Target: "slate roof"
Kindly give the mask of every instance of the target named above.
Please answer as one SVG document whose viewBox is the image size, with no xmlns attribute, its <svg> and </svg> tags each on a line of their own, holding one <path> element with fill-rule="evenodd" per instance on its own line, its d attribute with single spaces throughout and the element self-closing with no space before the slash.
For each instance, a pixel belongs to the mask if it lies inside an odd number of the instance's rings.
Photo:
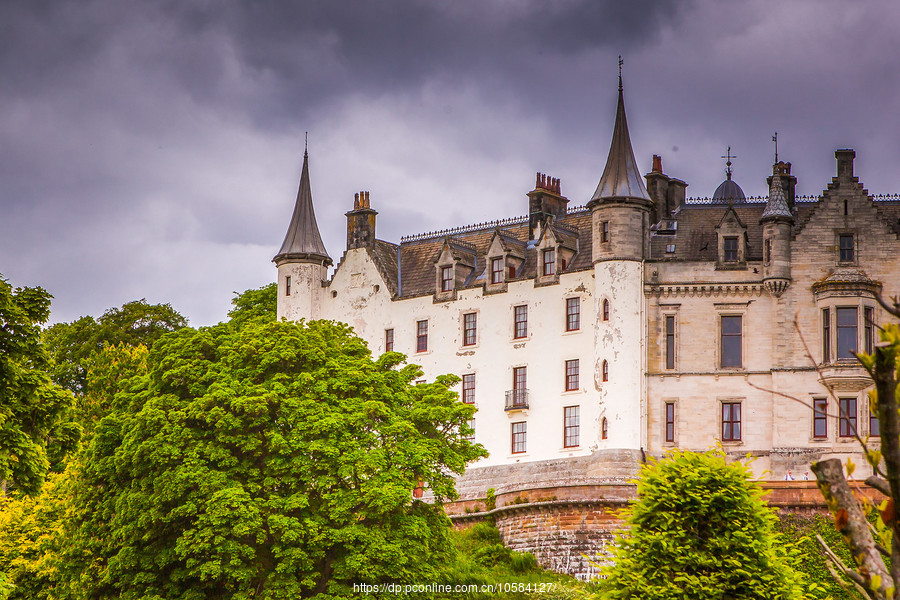
<svg viewBox="0 0 900 600">
<path fill-rule="evenodd" d="M 650 200 L 644 184 L 644 179 L 637 167 L 627 125 L 622 86 L 620 81 L 617 111 L 610 148 L 606 165 L 597 188 L 591 201 L 599 201 L 604 198 L 617 197 L 629 197 Z"/>
<path fill-rule="evenodd" d="M 308 163 L 308 152 L 305 151 L 299 187 L 294 209 L 288 229 L 281 248 L 272 261 L 277 262 L 281 260 L 294 258 L 301 259 L 309 258 L 323 260 L 326 264 L 330 264 L 331 260 L 326 250 L 317 226 L 313 205 L 310 183 Z"/>
</svg>

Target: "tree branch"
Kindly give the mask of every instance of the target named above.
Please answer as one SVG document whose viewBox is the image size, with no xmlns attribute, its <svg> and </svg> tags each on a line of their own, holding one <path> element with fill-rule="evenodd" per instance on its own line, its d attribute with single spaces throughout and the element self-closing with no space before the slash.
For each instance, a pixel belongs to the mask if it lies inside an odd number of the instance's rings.
<svg viewBox="0 0 900 600">
<path fill-rule="evenodd" d="M 873 475 L 867 478 L 864 483 L 870 487 L 889 497 L 893 497 L 892 496 L 889 484 L 886 480 Z"/>
<path fill-rule="evenodd" d="M 863 578 L 857 573 L 847 568 L 838 556 L 834 553 L 821 536 L 820 534 L 816 534 L 816 538 L 826 557 L 826 566 L 837 584 L 843 589 L 849 593 L 855 592 L 864 598 L 871 598 L 870 594 L 863 586 Z"/>
<path fill-rule="evenodd" d="M 874 539 L 867 525 L 865 517 L 844 476 L 842 464 L 838 458 L 815 462 L 811 467 L 817 478 L 818 485 L 833 515 L 837 528 L 849 545 L 851 553 L 860 565 L 857 575 L 862 579 L 861 585 L 869 592 L 869 596 L 876 600 L 888 600 L 887 590 L 893 587 L 893 580 L 876 548 Z M 873 587 L 872 581 L 875 577 L 878 585 Z"/>
</svg>

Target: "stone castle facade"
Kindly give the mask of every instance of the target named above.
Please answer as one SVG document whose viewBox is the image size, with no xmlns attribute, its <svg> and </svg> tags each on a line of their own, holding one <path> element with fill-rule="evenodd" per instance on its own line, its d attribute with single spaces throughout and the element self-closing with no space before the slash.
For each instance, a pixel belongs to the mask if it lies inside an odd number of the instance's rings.
<svg viewBox="0 0 900 600">
<path fill-rule="evenodd" d="M 651 172 L 641 175 L 634 159 L 621 87 L 608 161 L 594 195 L 579 206 L 570 206 L 558 180 L 540 173 L 527 197 L 527 216 L 407 237 L 396 244 L 376 238 L 376 214 L 367 192 L 358 193 L 347 216 L 347 247 L 329 280 L 330 259 L 316 226 L 306 155 L 294 211 L 284 243 L 274 260 L 278 269 L 278 317 L 337 320 L 351 324 L 374 352 L 400 351 L 422 367 L 428 381 L 441 373 L 457 373 L 461 401 L 475 403 L 474 437 L 491 455 L 471 468 L 458 484 L 463 500 L 482 498 L 489 486 L 501 493 L 565 486 L 593 486 L 596 501 L 606 485 L 618 486 L 632 477 L 643 460 L 673 447 L 704 450 L 718 443 L 737 458 L 753 454 L 756 473 L 767 479 L 802 478 L 813 460 L 850 457 L 865 470 L 856 434 L 877 444 L 878 424 L 868 408 L 869 379 L 852 354 L 871 350 L 885 315 L 875 296 L 900 295 L 900 197 L 871 197 L 854 173 L 854 150 L 836 150 L 837 172 L 819 197 L 798 197 L 790 163 L 777 162 L 768 178 L 769 196 L 747 199 L 730 174 L 711 199 L 686 199 L 686 183 L 664 173 L 660 156 L 654 156 Z"/>
</svg>

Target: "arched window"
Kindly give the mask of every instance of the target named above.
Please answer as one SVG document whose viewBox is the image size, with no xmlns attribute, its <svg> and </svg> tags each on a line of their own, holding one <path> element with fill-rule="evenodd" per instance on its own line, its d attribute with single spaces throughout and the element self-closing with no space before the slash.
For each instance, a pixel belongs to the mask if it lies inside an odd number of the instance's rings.
<svg viewBox="0 0 900 600">
<path fill-rule="evenodd" d="M 609 373 L 608 363 L 605 359 L 602 364 L 602 379 L 603 383 L 608 381 Z"/>
<path fill-rule="evenodd" d="M 609 303 L 608 299 L 604 299 L 602 305 L 602 321 L 609 321 L 610 311 Z"/>
<path fill-rule="evenodd" d="M 601 424 L 601 433 L 602 439 L 607 439 L 608 435 L 608 423 L 607 418 L 603 417 Z"/>
</svg>

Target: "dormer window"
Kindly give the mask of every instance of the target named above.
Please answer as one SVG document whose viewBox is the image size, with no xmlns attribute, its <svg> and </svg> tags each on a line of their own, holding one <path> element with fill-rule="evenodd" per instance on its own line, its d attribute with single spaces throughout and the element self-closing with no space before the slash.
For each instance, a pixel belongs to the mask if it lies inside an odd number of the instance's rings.
<svg viewBox="0 0 900 600">
<path fill-rule="evenodd" d="M 724 262 L 738 262 L 738 237 L 724 237 L 724 254 L 723 258 Z"/>
<path fill-rule="evenodd" d="M 555 249 L 545 249 L 542 253 L 542 272 L 543 276 L 553 276 L 555 272 L 556 254 Z"/>
<path fill-rule="evenodd" d="M 490 280 L 491 284 L 498 284 L 503 282 L 503 276 L 504 264 L 503 258 L 491 258 L 491 269 Z"/>
<path fill-rule="evenodd" d="M 444 292 L 453 291 L 453 266 L 445 266 L 441 268 L 441 291 Z"/>
</svg>

